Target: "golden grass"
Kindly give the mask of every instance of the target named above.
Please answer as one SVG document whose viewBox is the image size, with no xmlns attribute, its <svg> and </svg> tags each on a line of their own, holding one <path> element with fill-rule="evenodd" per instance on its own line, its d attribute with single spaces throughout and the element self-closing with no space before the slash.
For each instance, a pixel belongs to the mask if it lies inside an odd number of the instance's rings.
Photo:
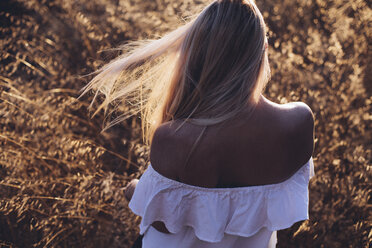
<svg viewBox="0 0 372 248">
<path fill-rule="evenodd" d="M 36 0 L 0 1 L 0 235 L 0 247 L 130 247 L 138 232 L 139 219 L 129 211 L 122 189 L 131 178 L 138 178 L 145 169 L 148 158 L 148 147 L 142 145 L 138 119 L 132 118 L 102 133 L 103 112 L 91 119 L 87 109 L 91 96 L 75 101 L 80 89 L 91 77 L 80 77 L 93 71 L 119 53 L 115 50 L 100 52 L 118 46 L 126 40 L 158 36 L 175 27 L 183 16 L 194 13 L 203 5 L 203 1 L 189 0 L 184 1 L 168 0 L 153 1 L 133 0 L 83 0 L 79 1 L 61 0 L 42 1 Z M 304 101 L 314 110 L 316 121 L 316 145 L 314 155 L 316 176 L 310 183 L 310 219 L 279 233 L 279 247 L 368 247 L 372 240 L 371 222 L 371 130 L 372 112 L 371 81 L 370 21 L 372 13 L 370 4 L 366 1 L 326 0 L 303 1 L 299 0 L 257 0 L 269 26 L 270 59 L 273 77 L 264 94 L 276 102 Z"/>
</svg>

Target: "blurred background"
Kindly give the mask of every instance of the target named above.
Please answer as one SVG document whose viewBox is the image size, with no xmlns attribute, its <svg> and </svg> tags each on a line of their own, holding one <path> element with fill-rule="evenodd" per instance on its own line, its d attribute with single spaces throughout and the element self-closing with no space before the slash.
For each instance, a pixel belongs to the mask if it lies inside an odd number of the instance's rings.
<svg viewBox="0 0 372 248">
<path fill-rule="evenodd" d="M 139 219 L 129 211 L 122 189 L 130 179 L 139 177 L 148 164 L 148 148 L 142 143 L 139 118 L 133 117 L 101 134 L 103 112 L 91 119 L 87 107 L 93 95 L 89 95 L 75 102 L 80 90 L 89 80 L 90 76 L 81 77 L 92 72 L 120 53 L 114 49 L 129 40 L 158 37 L 182 24 L 182 19 L 197 12 L 210 1 L 199 0 L 8 0 L 0 0 L 0 247 L 130 247 L 138 234 Z M 292 228 L 279 232 L 278 247 L 370 247 L 372 239 L 371 196 L 371 153 L 372 89 L 371 64 L 372 18 L 371 1 L 355 0 L 256 0 L 257 4 L 262 12 L 269 27 L 269 55 L 273 78 L 264 92 L 270 100 L 280 103 L 303 101 L 311 107 L 315 115 L 316 140 L 314 158 L 316 176 L 310 182 L 310 220 L 296 224 Z"/>
</svg>

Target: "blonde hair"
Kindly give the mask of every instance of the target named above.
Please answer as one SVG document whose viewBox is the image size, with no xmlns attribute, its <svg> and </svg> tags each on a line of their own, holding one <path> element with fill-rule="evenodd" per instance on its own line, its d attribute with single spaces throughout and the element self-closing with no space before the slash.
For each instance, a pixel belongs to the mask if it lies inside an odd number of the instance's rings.
<svg viewBox="0 0 372 248">
<path fill-rule="evenodd" d="M 261 14 L 254 2 L 250 0 L 219 0 L 211 3 L 193 20 L 161 38 L 157 40 L 131 42 L 123 47 L 123 54 L 98 70 L 98 74 L 83 88 L 81 96 L 92 90 L 96 93 L 89 108 L 90 110 L 98 94 L 103 94 L 105 98 L 93 115 L 103 109 L 106 115 L 108 107 L 113 106 L 113 110 L 125 106 L 126 112 L 107 125 L 106 129 L 129 117 L 140 113 L 144 139 L 149 144 L 156 128 L 163 123 L 179 119 L 206 126 L 219 123 L 235 116 L 243 110 L 254 107 L 261 92 L 269 79 L 270 73 L 265 45 L 266 39 L 265 23 Z"/>
</svg>

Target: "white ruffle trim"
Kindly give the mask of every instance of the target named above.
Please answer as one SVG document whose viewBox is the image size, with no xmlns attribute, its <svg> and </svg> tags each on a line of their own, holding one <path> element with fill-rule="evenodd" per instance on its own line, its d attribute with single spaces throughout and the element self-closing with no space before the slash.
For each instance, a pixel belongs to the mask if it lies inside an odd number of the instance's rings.
<svg viewBox="0 0 372 248">
<path fill-rule="evenodd" d="M 223 238 L 225 233 L 245 237 L 251 237 L 264 227 L 272 231 L 288 228 L 298 221 L 308 219 L 308 181 L 314 174 L 313 158 L 306 162 L 292 177 L 281 183 L 268 185 L 232 188 L 206 188 L 189 185 L 164 177 L 153 169 L 150 165 L 139 181 L 129 205 L 130 209 L 137 215 L 141 216 L 140 233 L 144 233 L 154 221 L 162 221 L 171 233 L 178 233 L 185 225 L 193 228 L 197 237 L 201 240 L 209 242 L 220 242 Z"/>
</svg>

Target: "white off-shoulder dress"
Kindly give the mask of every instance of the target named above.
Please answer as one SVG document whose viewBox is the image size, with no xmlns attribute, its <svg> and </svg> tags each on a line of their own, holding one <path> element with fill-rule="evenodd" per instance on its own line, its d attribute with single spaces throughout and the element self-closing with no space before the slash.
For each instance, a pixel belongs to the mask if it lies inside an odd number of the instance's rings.
<svg viewBox="0 0 372 248">
<path fill-rule="evenodd" d="M 246 247 L 261 248 L 271 248 L 276 246 L 276 231 L 290 227 L 296 222 L 308 219 L 308 181 L 314 174 L 313 158 L 304 165 L 292 176 L 284 182 L 274 184 L 233 188 L 203 188 L 182 183 L 163 176 L 153 169 L 151 163 L 138 182 L 133 196 L 129 204 L 130 209 L 137 215 L 141 216 L 140 233 L 144 235 L 142 242 L 143 248 L 242 248 Z M 171 234 L 166 234 L 158 231 L 150 225 L 155 221 L 162 221 Z"/>
</svg>

